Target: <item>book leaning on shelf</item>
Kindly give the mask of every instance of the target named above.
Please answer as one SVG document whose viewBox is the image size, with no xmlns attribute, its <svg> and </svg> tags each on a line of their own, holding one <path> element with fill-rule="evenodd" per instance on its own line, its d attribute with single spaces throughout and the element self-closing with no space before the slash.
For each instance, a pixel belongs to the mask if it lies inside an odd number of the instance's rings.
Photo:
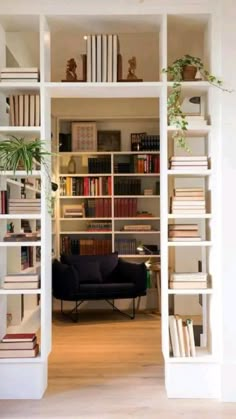
<svg viewBox="0 0 236 419">
<path fill-rule="evenodd" d="M 170 343 L 171 355 L 175 357 L 195 357 L 196 353 L 195 342 L 193 328 L 193 323 L 192 319 L 188 319 L 184 322 L 181 317 L 177 315 L 169 315 L 169 323 Z"/>
<path fill-rule="evenodd" d="M 35 333 L 14 333 L 12 334 L 6 334 L 0 342 L 0 358 L 21 358 L 36 357 L 39 352 L 39 346 L 37 342 L 37 337 Z"/>
</svg>

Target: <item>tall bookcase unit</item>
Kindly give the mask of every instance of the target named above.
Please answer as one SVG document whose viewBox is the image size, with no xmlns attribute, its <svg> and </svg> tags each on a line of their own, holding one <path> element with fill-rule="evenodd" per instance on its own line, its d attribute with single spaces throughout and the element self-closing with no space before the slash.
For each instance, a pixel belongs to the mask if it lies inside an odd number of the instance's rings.
<svg viewBox="0 0 236 419">
<path fill-rule="evenodd" d="M 4 399 L 11 398 L 41 398 L 47 386 L 47 360 L 51 345 L 51 242 L 50 235 L 51 225 L 49 211 L 49 199 L 51 192 L 51 187 L 47 171 L 42 166 L 28 174 L 24 171 L 8 172 L 0 172 L 1 191 L 8 191 L 8 199 L 40 199 L 40 212 L 36 214 L 28 209 L 25 214 L 21 214 L 17 211 L 5 211 L 1 206 L 0 225 L 1 234 L 0 243 L 0 256 L 1 260 L 0 277 L 1 284 L 0 293 L 1 320 L 0 329 L 1 338 L 7 333 L 36 333 L 39 346 L 39 352 L 37 356 L 32 358 L 0 358 L 0 373 L 3 378 L 0 385 L 0 398 Z M 44 86 L 45 70 L 50 65 L 47 60 L 45 44 L 46 28 L 45 18 L 37 16 L 25 17 L 23 30 L 20 17 L 14 20 L 14 16 L 3 16 L 0 22 L 0 40 L 1 58 L 0 67 L 37 67 L 40 71 L 40 82 L 1 82 L 0 87 L 1 109 L 0 132 L 0 142 L 12 135 L 27 140 L 38 138 L 45 140 L 45 147 L 50 151 L 50 127 L 48 115 L 50 115 L 49 102 Z M 9 114 L 7 110 L 7 99 L 11 95 L 37 95 L 40 99 L 41 124 L 37 126 L 26 126 L 25 120 L 21 123 L 16 121 L 14 126 L 10 126 Z M 4 289 L 4 276 L 13 273 L 18 274 L 37 273 L 40 279 L 38 289 Z M 3 241 L 10 223 L 14 223 L 14 233 L 20 233 L 24 223 L 28 224 L 32 231 L 41 230 L 41 239 L 34 241 Z M 47 166 L 50 173 L 50 159 Z"/>
<path fill-rule="evenodd" d="M 40 92 L 41 106 L 41 126 L 36 129 L 21 127 L 9 127 L 7 121 L 3 121 L 0 128 L 1 136 L 13 133 L 31 136 L 37 135 L 46 140 L 49 151 L 51 146 L 51 103 L 58 117 L 57 136 L 62 128 L 72 121 L 94 121 L 104 129 L 115 129 L 130 121 L 129 132 L 141 130 L 142 124 L 149 124 L 160 129 L 160 176 L 149 174 L 137 176 L 149 186 L 149 179 L 160 178 L 160 196 L 147 197 L 139 196 L 138 201 L 146 206 L 153 205 L 152 209 L 156 216 L 152 220 L 155 231 L 145 237 L 154 236 L 157 243 L 160 236 L 161 251 L 162 311 L 162 345 L 165 367 L 165 381 L 168 397 L 219 397 L 219 357 L 218 346 L 220 338 L 218 330 L 219 312 L 218 308 L 220 286 L 218 275 L 219 251 L 217 241 L 218 226 L 217 165 L 218 158 L 217 149 L 219 143 L 218 132 L 218 92 L 203 81 L 182 82 L 183 96 L 202 95 L 206 103 L 205 114 L 209 124 L 203 128 L 189 127 L 190 146 L 198 153 L 207 154 L 211 161 L 211 167 L 203 172 L 174 172 L 168 168 L 168 158 L 177 152 L 172 137 L 172 128 L 167 125 L 167 97 L 172 85 L 160 71 L 176 58 L 186 53 L 201 56 L 212 71 L 217 74 L 218 63 L 213 61 L 212 51 L 217 49 L 215 19 L 213 15 L 197 14 L 170 15 L 164 14 L 143 14 L 139 7 L 136 14 L 124 15 L 125 19 L 115 13 L 105 19 L 100 15 L 95 17 L 89 12 L 85 19 L 78 13 L 60 16 L 46 15 L 24 17 L 24 29 L 38 28 L 35 38 L 38 58 L 29 63 L 25 54 L 27 47 L 26 39 L 22 36 L 21 48 L 16 47 L 19 43 L 7 41 L 12 53 L 19 53 L 18 61 L 21 66 L 33 65 L 40 67 L 40 82 L 36 84 L 24 83 L 0 83 L 1 105 L 5 110 L 5 97 L 12 92 Z M 72 234 L 86 238 L 88 234 L 86 216 L 76 220 L 65 219 L 63 207 L 69 202 L 101 199 L 101 197 L 65 196 L 58 189 L 55 217 L 53 221 L 53 245 L 49 236 L 51 226 L 47 200 L 49 191 L 47 173 L 39 172 L 32 175 L 41 177 L 41 288 L 37 292 L 40 296 L 40 313 L 35 329 L 40 330 L 40 355 L 34 359 L 0 359 L 0 371 L 4 381 L 0 386 L 0 398 L 40 398 L 47 386 L 47 359 L 51 346 L 51 249 L 58 255 L 61 236 Z M 66 60 L 78 50 L 78 58 L 86 52 L 83 36 L 89 33 L 101 33 L 101 26 L 104 33 L 117 33 L 120 38 L 120 46 L 124 64 L 136 53 L 138 65 L 137 74 L 144 82 L 93 83 L 89 82 L 63 83 Z M 190 297 L 199 295 L 202 301 L 203 341 L 206 347 L 199 351 L 196 357 L 176 358 L 171 356 L 169 334 L 169 313 L 174 312 L 176 298 L 181 296 L 187 305 Z M 134 155 L 125 141 L 120 152 L 101 152 L 102 156 L 110 158 L 110 173 L 98 173 L 99 177 L 111 177 L 111 189 L 104 199 L 109 199 L 110 213 L 105 217 L 112 227 L 110 232 L 93 232 L 93 236 L 109 236 L 111 240 L 111 249 L 115 250 L 117 238 L 127 234 L 121 230 L 124 219 L 115 216 L 116 195 L 114 187 L 117 178 L 136 177 L 136 173 L 122 174 L 115 172 L 116 162 Z M 177 291 L 168 289 L 169 270 L 182 266 L 182 271 L 188 268 L 181 264 L 184 258 L 180 251 L 185 248 L 188 260 L 200 258 L 204 269 L 211 277 L 211 287 L 203 291 L 198 289 Z M 207 195 L 207 213 L 197 216 L 186 214 L 175 216 L 169 212 L 169 201 L 174 189 L 183 182 L 188 185 L 201 185 Z M 65 171 L 71 154 L 76 157 L 78 171 L 77 178 L 89 178 L 95 175 L 88 172 L 87 162 L 89 155 L 96 158 L 101 155 L 96 152 L 88 153 L 59 153 L 55 175 L 58 179 L 75 177 Z M 168 223 L 186 223 L 190 221 L 199 224 L 202 240 L 198 243 L 168 242 Z M 21 29 L 22 16 L 17 20 L 7 16 L 1 16 L 0 41 L 0 67 L 6 66 L 6 47 L 5 32 Z M 79 113 L 72 110 L 65 112 L 55 101 L 70 99 L 84 101 Z M 6 332 L 7 297 L 10 293 L 1 289 L 1 336 Z M 14 177 L 10 173 L 1 175 L 1 187 L 5 188 L 7 178 L 12 179 L 25 177 L 26 173 L 17 173 Z M 7 261 L 8 245 L 0 242 L 1 259 Z M 110 112 L 102 112 L 102 99 L 111 101 Z M 137 261 L 148 257 L 132 253 L 123 255 Z M 5 232 L 7 215 L 1 218 L 1 236 Z M 96 115 L 91 113 L 90 102 L 96 103 L 98 109 Z M 149 52 L 145 38 L 147 33 L 151 48 Z M 5 275 L 7 266 L 5 261 L 1 277 Z M 195 256 L 188 254 L 188 250 L 197 250 Z M 127 64 L 123 65 L 123 77 L 127 72 Z M 153 103 L 150 108 L 146 105 L 149 100 Z M 17 224 L 20 217 L 15 216 Z"/>
</svg>

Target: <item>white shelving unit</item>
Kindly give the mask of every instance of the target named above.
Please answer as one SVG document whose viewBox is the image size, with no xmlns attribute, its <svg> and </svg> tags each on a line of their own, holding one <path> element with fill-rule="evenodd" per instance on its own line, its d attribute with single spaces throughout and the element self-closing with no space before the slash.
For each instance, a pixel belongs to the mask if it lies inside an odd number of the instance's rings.
<svg viewBox="0 0 236 419">
<path fill-rule="evenodd" d="M 127 15 L 125 9 L 123 23 L 115 8 L 105 19 L 101 12 L 97 15 L 92 7 L 84 19 L 85 27 L 81 23 L 85 15 L 81 16 L 79 5 L 63 14 L 60 4 L 60 26 L 57 14 L 32 12 L 32 15 L 0 15 L 0 69 L 7 65 L 6 52 L 9 31 L 15 33 L 27 50 L 27 38 L 34 44 L 34 54 L 30 61 L 19 60 L 20 49 L 17 41 L 11 52 L 21 67 L 31 65 L 40 67 L 40 83 L 0 83 L 0 105 L 5 109 L 6 95 L 28 92 L 40 92 L 41 104 L 41 127 L 8 127 L 6 111 L 1 113 L 0 128 L 0 139 L 9 134 L 30 136 L 44 138 L 50 151 L 51 125 L 51 99 L 59 120 L 95 120 L 100 124 L 109 127 L 125 122 L 140 130 L 146 123 L 160 131 L 160 150 L 161 169 L 160 174 L 161 196 L 137 197 L 140 202 L 145 200 L 145 205 L 161 205 L 153 220 L 161 225 L 152 235 L 161 239 L 162 316 L 162 348 L 165 365 L 165 385 L 169 397 L 182 397 L 215 398 L 219 396 L 219 309 L 219 264 L 217 242 L 218 226 L 217 189 L 218 175 L 217 170 L 219 135 L 219 95 L 205 82 L 182 82 L 183 96 L 203 94 L 207 102 L 206 114 L 210 124 L 201 128 L 190 127 L 189 135 L 196 143 L 200 137 L 205 145 L 205 151 L 211 158 L 211 169 L 201 172 L 186 171 L 177 173 L 168 169 L 169 146 L 173 149 L 172 138 L 173 127 L 167 127 L 167 101 L 168 93 L 173 85 L 160 70 L 185 53 L 201 56 L 213 72 L 218 74 L 216 60 L 211 51 L 217 51 L 216 38 L 217 29 L 215 16 L 208 5 L 203 8 L 185 4 L 177 15 L 178 7 L 169 5 L 164 11 L 159 6 L 148 13 L 143 13 L 144 4 L 137 5 Z M 35 170 L 31 177 L 42 177 L 41 243 L 29 243 L 30 246 L 41 246 L 41 289 L 31 294 L 40 294 L 40 309 L 29 311 L 27 319 L 18 325 L 15 330 L 40 330 L 40 355 L 34 359 L 5 359 L 0 361 L 0 376 L 5 378 L 0 383 L 0 398 L 41 398 L 47 386 L 48 355 L 51 349 L 51 252 L 52 246 L 59 255 L 59 237 L 62 233 L 61 224 L 67 222 L 73 226 L 74 220 L 61 218 L 60 208 L 68 202 L 76 202 L 86 197 L 57 196 L 56 218 L 53 222 L 53 247 L 50 239 L 51 221 L 47 209 L 47 175 Z M 138 56 L 137 74 L 146 75 L 142 83 L 63 83 L 59 81 L 63 76 L 68 55 L 74 56 L 74 51 L 84 52 L 83 35 L 88 32 L 99 32 L 102 27 L 105 34 L 112 30 L 121 34 L 121 49 L 125 64 L 133 54 Z M 183 295 L 185 299 L 201 294 L 203 298 L 203 318 L 204 335 L 207 339 L 208 347 L 200 352 L 196 358 L 170 358 L 168 320 L 171 298 Z M 204 264 L 212 278 L 212 288 L 207 290 L 177 291 L 168 289 L 168 269 L 171 263 L 170 252 L 193 247 L 200 249 L 204 255 Z M 211 194 L 210 213 L 197 216 L 193 214 L 169 215 L 169 184 L 179 177 L 181 181 L 187 177 L 194 182 L 199 180 Z M 197 219 L 207 236 L 200 243 L 168 243 L 168 221 L 181 220 Z M 0 335 L 4 336 L 6 329 L 7 298 L 19 296 L 21 292 L 0 292 Z M 2 277 L 6 272 L 7 252 L 13 248 L 17 251 L 27 243 L 1 243 L 0 248 L 1 260 L 5 260 L 0 272 Z M 85 107 L 80 107 L 80 116 L 73 105 L 69 105 L 67 114 L 63 114 L 58 105 L 59 100 L 84 100 Z M 112 214 L 112 237 L 113 250 L 116 235 L 123 235 L 115 226 L 116 222 L 127 221 L 126 217 L 116 217 Z M 20 171 L 14 174 L 10 172 L 1 173 L 1 178 L 15 182 L 27 175 Z M 153 181 L 158 175 L 123 174 L 111 173 L 112 178 L 135 176 Z M 146 35 L 149 31 L 153 37 L 154 45 L 151 54 L 146 55 Z M 98 109 L 96 115 L 90 109 L 97 107 L 99 100 L 111 101 L 111 108 L 104 106 L 105 111 Z M 147 255 L 126 254 L 121 256 L 130 259 L 145 260 Z M 0 216 L 1 233 L 5 229 L 8 216 Z M 87 198 L 109 198 L 114 208 L 114 195 Z M 143 34 L 143 43 L 136 42 L 136 36 Z M 133 38 L 124 49 L 126 35 Z M 148 255 L 148 257 L 160 261 L 160 255 Z M 96 153 L 106 155 L 114 159 L 115 153 Z M 74 48 L 71 43 L 70 30 L 73 30 Z M 61 153 L 60 158 L 68 158 L 70 153 Z M 129 154 L 128 145 L 120 154 Z M 28 31 L 32 36 L 25 38 L 23 33 Z M 65 46 L 62 51 L 61 44 L 62 38 Z M 17 215 L 11 218 L 17 223 Z M 62 178 L 68 175 L 59 173 Z M 84 224 L 85 218 L 78 221 Z M 128 70 L 124 65 L 124 74 Z"/>
</svg>

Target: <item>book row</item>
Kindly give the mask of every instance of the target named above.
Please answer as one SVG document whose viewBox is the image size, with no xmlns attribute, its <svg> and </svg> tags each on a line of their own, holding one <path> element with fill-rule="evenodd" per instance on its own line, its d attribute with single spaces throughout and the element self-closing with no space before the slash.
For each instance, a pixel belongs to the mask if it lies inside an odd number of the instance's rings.
<svg viewBox="0 0 236 419">
<path fill-rule="evenodd" d="M 179 170 L 185 170 L 208 169 L 208 160 L 207 156 L 174 156 L 170 158 L 169 163 L 169 167 L 170 169 Z"/>
<path fill-rule="evenodd" d="M 198 224 L 169 224 L 168 227 L 168 240 L 171 241 L 197 241 L 201 240 L 198 229 Z"/>
<path fill-rule="evenodd" d="M 195 340 L 194 336 L 193 323 L 192 319 L 187 319 L 185 322 L 179 315 L 170 315 L 169 318 L 170 343 L 170 355 L 176 357 L 195 357 L 196 355 Z"/>
<path fill-rule="evenodd" d="M 96 173 L 94 174 L 101 173 L 111 173 L 111 161 L 110 157 L 100 157 L 96 158 L 90 157 L 92 158 L 88 158 L 88 173 Z"/>
<path fill-rule="evenodd" d="M 70 236 L 63 236 L 60 243 L 61 253 L 70 254 L 91 255 L 108 254 L 112 252 L 112 243 L 111 239 L 75 239 Z"/>
<path fill-rule="evenodd" d="M 36 289 L 40 287 L 40 282 L 38 274 L 13 274 L 5 276 L 3 286 L 4 289 Z"/>
<path fill-rule="evenodd" d="M 100 34 L 96 35 L 88 35 L 86 43 L 87 65 L 87 82 L 117 82 L 117 71 L 118 63 L 117 65 L 118 45 L 118 36 L 115 34 Z"/>
<path fill-rule="evenodd" d="M 111 181 L 111 177 L 83 177 L 85 178 L 77 177 L 63 177 L 60 181 L 60 192 L 61 196 L 92 196 L 107 195 L 111 195 L 112 190 Z"/>
<path fill-rule="evenodd" d="M 134 156 L 129 156 L 129 157 L 128 161 L 124 162 L 115 162 L 114 169 L 115 173 L 142 173 L 140 174 L 147 173 L 160 173 L 160 158 L 159 154 L 157 155 L 142 154 Z"/>
<path fill-rule="evenodd" d="M 40 126 L 40 96 L 36 94 L 29 94 L 31 95 L 23 94 L 18 95 L 9 95 L 10 115 L 10 126 Z"/>
<path fill-rule="evenodd" d="M 170 274 L 169 284 L 169 288 L 172 289 L 206 289 L 208 286 L 207 279 L 208 281 L 208 275 L 205 273 L 201 272 L 181 273 L 176 273 L 176 272 Z"/>
<path fill-rule="evenodd" d="M 142 133 L 131 133 L 130 139 L 131 141 L 131 151 L 160 151 L 160 135 L 158 134 L 150 135 L 144 132 Z"/>
</svg>

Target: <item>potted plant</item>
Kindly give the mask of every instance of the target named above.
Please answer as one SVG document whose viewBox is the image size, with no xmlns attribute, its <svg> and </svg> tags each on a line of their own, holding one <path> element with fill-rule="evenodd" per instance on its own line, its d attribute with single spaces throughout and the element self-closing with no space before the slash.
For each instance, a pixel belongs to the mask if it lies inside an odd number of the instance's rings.
<svg viewBox="0 0 236 419">
<path fill-rule="evenodd" d="M 32 171 L 38 167 L 44 167 L 47 176 L 51 183 L 51 187 L 53 191 L 57 191 L 57 184 L 51 181 L 51 177 L 48 166 L 47 161 L 47 156 L 51 156 L 53 154 L 46 150 L 45 143 L 43 140 L 37 139 L 28 141 L 23 138 L 18 138 L 14 136 L 9 137 L 11 138 L 1 141 L 0 142 L 0 170 L 5 171 L 12 171 L 14 175 L 17 170 L 24 170 L 28 174 L 32 173 Z M 51 196 L 46 199 L 51 200 Z"/>
<path fill-rule="evenodd" d="M 161 71 L 168 74 L 173 82 L 172 90 L 168 97 L 167 105 L 168 111 L 168 123 L 176 128 L 176 132 L 172 135 L 178 145 L 188 151 L 190 151 L 186 143 L 186 134 L 188 127 L 188 123 L 184 114 L 181 109 L 181 81 L 205 80 L 209 82 L 210 84 L 219 88 L 224 91 L 230 92 L 230 90 L 226 89 L 222 86 L 222 81 L 205 69 L 204 65 L 201 59 L 187 54 L 173 62 L 174 63 Z M 197 72 L 202 77 L 197 79 L 196 78 Z"/>
</svg>

